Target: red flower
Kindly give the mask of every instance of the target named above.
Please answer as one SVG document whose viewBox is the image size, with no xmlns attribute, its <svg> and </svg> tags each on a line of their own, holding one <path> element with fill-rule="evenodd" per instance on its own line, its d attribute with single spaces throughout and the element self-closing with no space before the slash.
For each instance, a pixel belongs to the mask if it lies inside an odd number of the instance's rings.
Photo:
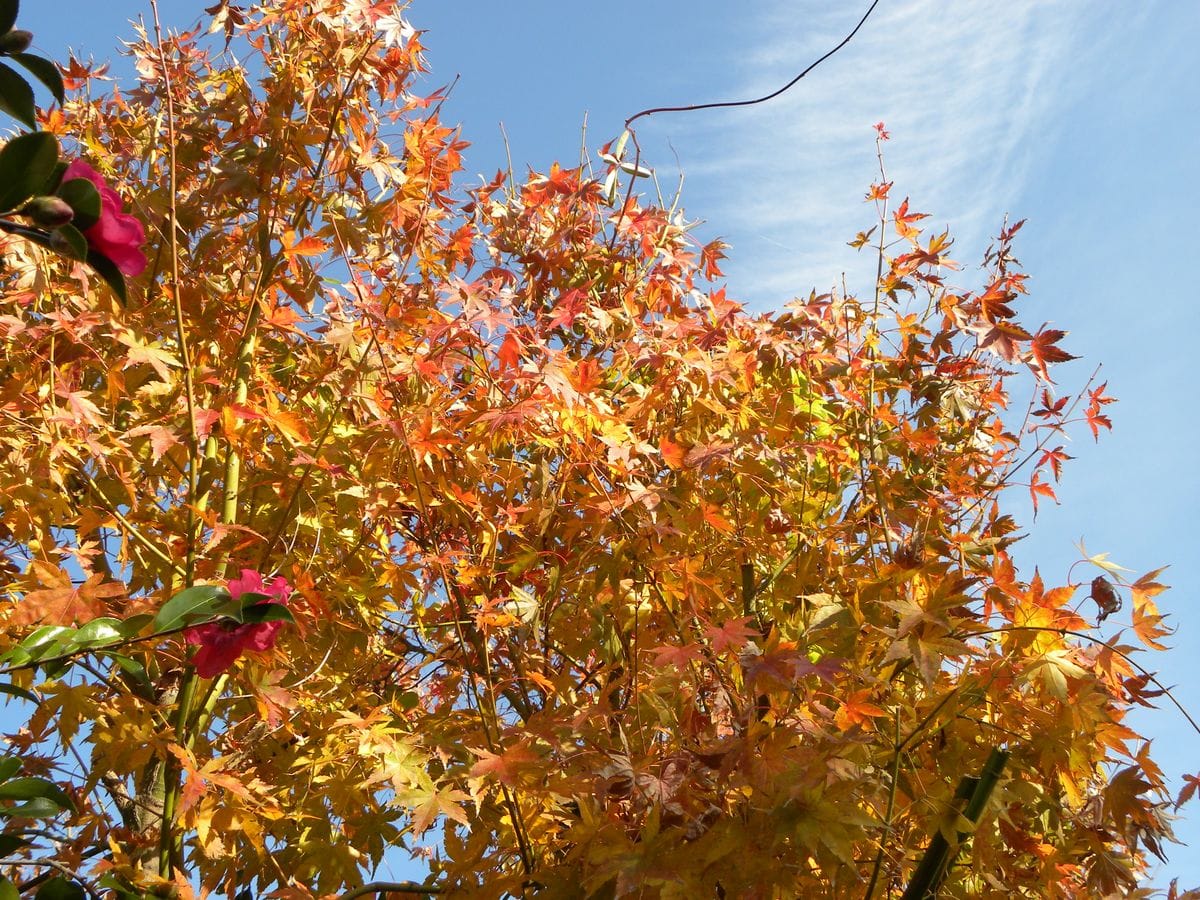
<svg viewBox="0 0 1200 900">
<path fill-rule="evenodd" d="M 122 201 L 117 192 L 107 185 L 98 173 L 88 164 L 81 160 L 75 160 L 65 169 L 63 181 L 79 178 L 87 179 L 93 183 L 102 198 L 99 220 L 83 233 L 90 247 L 107 258 L 126 276 L 137 276 L 144 270 L 147 264 L 146 256 L 140 249 L 146 239 L 143 224 L 134 216 L 122 211 Z"/>
<path fill-rule="evenodd" d="M 229 669 L 242 653 L 249 651 L 264 651 L 273 647 L 276 635 L 283 623 L 279 621 L 252 623 L 239 623 L 232 619 L 224 620 L 190 627 L 184 630 L 184 637 L 189 644 L 200 645 L 200 649 L 193 658 L 192 662 L 198 674 L 206 678 L 211 678 Z M 286 605 L 292 589 L 282 575 L 265 584 L 258 571 L 243 569 L 240 578 L 229 581 L 228 588 L 232 598 L 236 599 L 247 592 L 267 595 L 271 602 Z"/>
</svg>

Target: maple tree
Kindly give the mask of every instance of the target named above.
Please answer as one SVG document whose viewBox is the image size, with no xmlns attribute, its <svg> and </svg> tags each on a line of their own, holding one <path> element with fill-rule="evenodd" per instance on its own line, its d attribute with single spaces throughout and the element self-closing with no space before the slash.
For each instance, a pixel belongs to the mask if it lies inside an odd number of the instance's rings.
<svg viewBox="0 0 1200 900">
<path fill-rule="evenodd" d="M 72 96 L 40 122 L 125 195 L 149 234 L 149 267 L 122 290 L 19 232 L 3 237 L 0 558 L 6 601 L 0 626 L 7 692 L 36 701 L 0 767 L 0 799 L 39 793 L 38 809 L 4 807 L 7 883 L 138 896 L 167 890 L 292 897 L 354 895 L 387 850 L 435 840 L 426 892 L 481 897 L 877 897 L 941 887 L 957 896 L 1093 897 L 1129 893 L 1171 837 L 1166 781 L 1126 714 L 1165 695 L 1136 653 L 1164 647 L 1158 571 L 1130 581 L 1104 554 L 1088 554 L 1090 593 L 1017 573 L 1009 551 L 1021 528 L 1000 506 L 1010 491 L 1053 501 L 1069 426 L 1109 429 L 1105 385 L 1060 397 L 1051 379 L 1065 333 L 1019 323 L 1025 280 L 1012 253 L 1020 223 L 1005 227 L 988 253 L 979 287 L 954 287 L 949 233 L 929 234 L 883 173 L 867 194 L 878 220 L 851 243 L 879 258 L 879 279 L 865 294 L 809 294 L 770 314 L 750 315 L 719 286 L 722 244 L 697 244 L 679 208 L 656 208 L 634 190 L 644 172 L 624 135 L 591 166 L 457 185 L 463 141 L 440 117 L 441 92 L 419 96 L 423 46 L 395 0 L 219 1 L 195 29 L 172 37 L 140 31 L 131 47 L 141 81 L 127 92 L 98 91 L 101 71 L 71 59 L 63 71 Z M 1010 400 L 1021 389 L 1033 398 L 1022 416 Z"/>
</svg>

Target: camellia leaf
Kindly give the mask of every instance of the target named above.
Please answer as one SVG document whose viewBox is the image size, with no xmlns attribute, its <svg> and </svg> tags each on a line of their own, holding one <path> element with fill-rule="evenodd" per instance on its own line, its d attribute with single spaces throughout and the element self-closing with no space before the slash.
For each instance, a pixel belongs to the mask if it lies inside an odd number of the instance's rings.
<svg viewBox="0 0 1200 900">
<path fill-rule="evenodd" d="M 74 805 L 70 798 L 63 790 L 53 783 L 45 779 L 36 777 L 14 778 L 0 784 L 0 799 L 27 800 L 42 798 L 52 802 L 61 810 L 68 810 L 73 809 Z"/>
<path fill-rule="evenodd" d="M 56 194 L 70 205 L 75 214 L 72 224 L 81 231 L 85 231 L 99 221 L 101 210 L 101 200 L 99 192 L 93 183 L 85 178 L 74 178 L 60 184 Z"/>
<path fill-rule="evenodd" d="M 112 261 L 94 250 L 89 250 L 86 255 L 87 264 L 105 281 L 114 292 L 123 306 L 127 304 L 127 290 L 124 276 Z"/>
<path fill-rule="evenodd" d="M 126 638 L 130 638 L 138 636 L 146 625 L 152 622 L 155 617 L 148 614 L 138 614 L 121 621 L 119 626 L 122 636 Z"/>
<path fill-rule="evenodd" d="M 10 649 L 2 658 L 5 662 L 19 666 L 44 657 L 52 655 L 74 634 L 74 629 L 66 626 L 48 625 L 37 629 L 24 638 L 17 646 Z"/>
<path fill-rule="evenodd" d="M 153 686 L 146 671 L 145 666 L 140 662 L 128 656 L 110 651 L 101 651 L 98 655 L 112 660 L 120 670 L 142 690 L 144 696 L 153 697 Z"/>
<path fill-rule="evenodd" d="M 214 585 L 198 585 L 186 589 L 172 597 L 165 603 L 153 620 L 153 632 L 160 633 L 175 631 L 187 625 L 213 617 L 223 605 L 229 601 L 230 595 L 226 588 Z"/>
<path fill-rule="evenodd" d="M 51 818 L 62 812 L 63 808 L 52 800 L 44 797 L 37 797 L 10 807 L 0 807 L 0 817 L 7 818 Z"/>
<path fill-rule="evenodd" d="M 52 247 L 58 251 L 70 257 L 81 261 L 86 260 L 89 254 L 87 240 L 74 224 L 69 223 L 58 228 L 52 237 Z"/>
<path fill-rule="evenodd" d="M 6 694 L 36 703 L 40 701 L 36 694 L 29 690 L 10 683 L 0 683 L 0 693 Z"/>
<path fill-rule="evenodd" d="M 0 0 L 0 34 L 6 33 L 14 27 L 19 11 L 19 0 Z"/>
<path fill-rule="evenodd" d="M 295 620 L 293 615 L 284 605 L 276 603 L 256 603 L 243 608 L 241 621 L 245 623 L 258 623 L 276 621 L 281 621 L 294 624 Z"/>
<path fill-rule="evenodd" d="M 125 636 L 121 628 L 122 622 L 118 619 L 107 617 L 101 617 L 90 621 L 79 628 L 77 633 L 69 645 L 73 649 L 85 649 L 104 646 L 123 640 Z"/>
<path fill-rule="evenodd" d="M 60 72 L 54 63 L 37 55 L 26 53 L 11 54 L 12 59 L 26 69 L 52 93 L 59 104 L 65 103 L 65 96 L 64 83 Z"/>
<path fill-rule="evenodd" d="M 9 66 L 0 62 L 0 110 L 19 120 L 30 128 L 36 128 L 36 112 L 33 91 L 27 82 Z"/>
<path fill-rule="evenodd" d="M 30 198 L 42 192 L 55 169 L 58 159 L 58 145 L 54 136 L 46 132 L 36 132 L 12 138 L 0 151 L 0 212 L 13 210 Z M 3 108 L 5 72 L 13 74 L 0 63 L 0 108 Z"/>
<path fill-rule="evenodd" d="M 41 885 L 35 895 L 35 900 L 83 900 L 87 895 L 81 886 L 76 882 L 60 876 L 48 880 Z"/>
<path fill-rule="evenodd" d="M 0 782 L 6 781 L 15 775 L 22 767 L 22 762 L 19 757 L 11 756 L 0 757 Z"/>
</svg>

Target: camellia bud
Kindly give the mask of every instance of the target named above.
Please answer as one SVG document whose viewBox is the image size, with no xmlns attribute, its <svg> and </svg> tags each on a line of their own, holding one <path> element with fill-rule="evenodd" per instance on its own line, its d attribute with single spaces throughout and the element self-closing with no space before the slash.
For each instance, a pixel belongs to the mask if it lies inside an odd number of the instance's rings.
<svg viewBox="0 0 1200 900">
<path fill-rule="evenodd" d="M 71 222 L 74 217 L 74 211 L 68 203 L 59 197 L 51 196 L 39 196 L 30 200 L 19 210 L 19 214 L 32 220 L 34 224 L 47 229 L 54 229 Z"/>
<path fill-rule="evenodd" d="M 12 54 L 21 53 L 27 50 L 31 44 L 33 36 L 32 32 L 22 29 L 13 29 L 0 36 L 0 54 Z"/>
</svg>

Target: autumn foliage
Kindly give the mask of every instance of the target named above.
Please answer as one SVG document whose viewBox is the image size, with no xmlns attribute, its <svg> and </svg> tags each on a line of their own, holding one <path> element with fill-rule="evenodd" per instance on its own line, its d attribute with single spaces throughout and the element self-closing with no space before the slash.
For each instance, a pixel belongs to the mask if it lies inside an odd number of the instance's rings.
<svg viewBox="0 0 1200 900">
<path fill-rule="evenodd" d="M 1163 646 L 1157 572 L 1130 580 L 1101 553 L 1067 574 L 1018 573 L 1009 552 L 1023 532 L 1011 513 L 1053 501 L 1069 426 L 1090 436 L 1110 427 L 1107 387 L 1090 381 L 1077 396 L 1054 385 L 1065 333 L 1024 319 L 1025 278 L 1012 253 L 1020 223 L 1004 227 L 978 274 L 958 269 L 949 234 L 932 232 L 880 171 L 856 246 L 880 259 L 879 281 L 856 294 L 804 294 L 769 314 L 751 315 L 720 286 L 721 243 L 698 244 L 681 212 L 647 204 L 626 142 L 599 163 L 471 184 L 458 176 L 464 144 L 422 79 L 422 46 L 393 0 L 276 0 L 251 6 L 221 0 L 193 32 L 132 42 L 141 83 L 114 93 L 77 60 L 64 67 L 72 97 L 42 122 L 124 194 L 149 234 L 149 265 L 121 302 L 94 273 L 18 236 L 4 236 L 0 308 L 0 577 L 7 679 L 40 698 L 8 743 L 28 769 L 57 780 L 75 806 L 49 822 L 62 866 L 127 897 L 163 887 L 294 898 L 336 895 L 363 884 L 389 847 L 429 854 L 429 888 L 458 897 L 898 897 L 936 834 L 953 847 L 944 887 L 950 896 L 1096 897 L 1128 893 L 1171 839 L 1166 779 L 1125 717 L 1162 694 L 1137 655 Z M 999 749 L 1009 754 L 976 823 L 953 798 Z M 54 625 L 55 654 L 29 638 Z"/>
</svg>

